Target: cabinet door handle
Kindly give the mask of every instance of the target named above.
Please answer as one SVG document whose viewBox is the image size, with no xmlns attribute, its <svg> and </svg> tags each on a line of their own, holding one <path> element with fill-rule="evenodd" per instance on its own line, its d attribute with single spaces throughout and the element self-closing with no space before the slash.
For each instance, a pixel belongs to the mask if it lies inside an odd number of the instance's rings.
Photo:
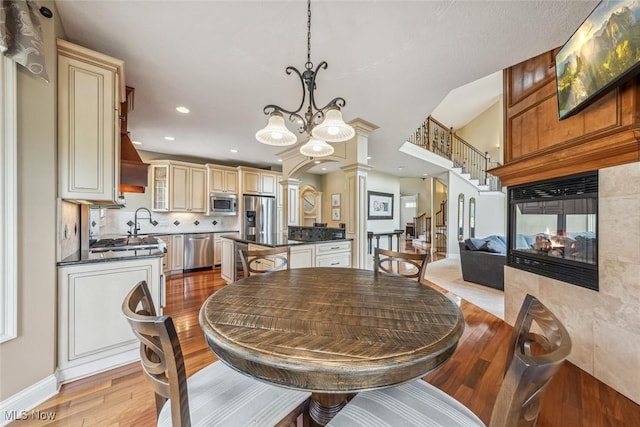
<svg viewBox="0 0 640 427">
<path fill-rule="evenodd" d="M 335 250 L 340 249 L 340 247 L 331 247 L 331 250 Z"/>
<path fill-rule="evenodd" d="M 340 265 L 340 262 L 334 262 L 336 263 L 331 263 L 332 267 L 334 265 Z"/>
</svg>

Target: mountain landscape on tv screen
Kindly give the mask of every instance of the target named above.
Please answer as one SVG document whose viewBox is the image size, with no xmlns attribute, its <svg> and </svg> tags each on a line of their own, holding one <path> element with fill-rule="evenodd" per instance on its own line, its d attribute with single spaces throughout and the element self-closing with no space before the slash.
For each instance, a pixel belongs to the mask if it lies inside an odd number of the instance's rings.
<svg viewBox="0 0 640 427">
<path fill-rule="evenodd" d="M 558 103 L 560 117 L 563 117 L 585 101 L 619 78 L 625 75 L 640 63 L 640 3 L 627 3 L 612 12 L 599 28 L 593 32 L 592 36 L 584 40 L 574 51 L 569 53 L 559 52 L 558 57 L 567 56 L 562 61 L 556 64 L 556 73 L 558 89 Z"/>
</svg>

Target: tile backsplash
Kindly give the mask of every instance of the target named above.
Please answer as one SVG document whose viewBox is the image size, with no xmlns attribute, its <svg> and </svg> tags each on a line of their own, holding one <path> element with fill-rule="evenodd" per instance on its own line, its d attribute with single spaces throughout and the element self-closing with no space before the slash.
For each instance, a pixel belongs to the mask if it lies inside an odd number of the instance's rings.
<svg viewBox="0 0 640 427">
<path fill-rule="evenodd" d="M 151 212 L 151 221 L 146 211 L 139 211 L 138 218 L 139 234 L 185 233 L 239 230 L 239 216 L 207 216 L 203 214 L 174 212 Z M 135 210 L 125 209 L 99 209 L 91 208 L 90 213 L 90 225 L 91 239 L 133 233 Z"/>
</svg>

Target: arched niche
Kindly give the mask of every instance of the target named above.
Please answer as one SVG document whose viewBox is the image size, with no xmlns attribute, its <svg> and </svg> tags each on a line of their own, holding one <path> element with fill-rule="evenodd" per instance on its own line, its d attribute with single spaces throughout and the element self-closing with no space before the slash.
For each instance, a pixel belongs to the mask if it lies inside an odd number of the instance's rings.
<svg viewBox="0 0 640 427">
<path fill-rule="evenodd" d="M 300 187 L 300 214 L 299 216 L 301 225 L 306 226 L 313 226 L 313 223 L 318 222 L 322 222 L 322 193 L 317 190 L 313 185 L 304 185 Z"/>
</svg>

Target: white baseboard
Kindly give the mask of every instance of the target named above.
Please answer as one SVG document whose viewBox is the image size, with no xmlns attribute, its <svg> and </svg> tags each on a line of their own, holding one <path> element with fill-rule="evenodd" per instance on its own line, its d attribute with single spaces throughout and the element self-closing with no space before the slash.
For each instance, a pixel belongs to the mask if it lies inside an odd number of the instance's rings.
<svg viewBox="0 0 640 427">
<path fill-rule="evenodd" d="M 93 375 L 140 360 L 139 346 L 133 349 L 107 357 L 72 367 L 59 368 L 56 373 L 59 384 L 63 384 Z"/>
<path fill-rule="evenodd" d="M 11 422 L 18 420 L 34 419 L 37 414 L 30 412 L 33 408 L 57 394 L 59 389 L 55 375 L 51 375 L 32 385 L 1 402 L 0 403 L 0 426 L 4 426 Z M 41 414 L 44 416 L 50 417 L 52 414 Z"/>
</svg>

